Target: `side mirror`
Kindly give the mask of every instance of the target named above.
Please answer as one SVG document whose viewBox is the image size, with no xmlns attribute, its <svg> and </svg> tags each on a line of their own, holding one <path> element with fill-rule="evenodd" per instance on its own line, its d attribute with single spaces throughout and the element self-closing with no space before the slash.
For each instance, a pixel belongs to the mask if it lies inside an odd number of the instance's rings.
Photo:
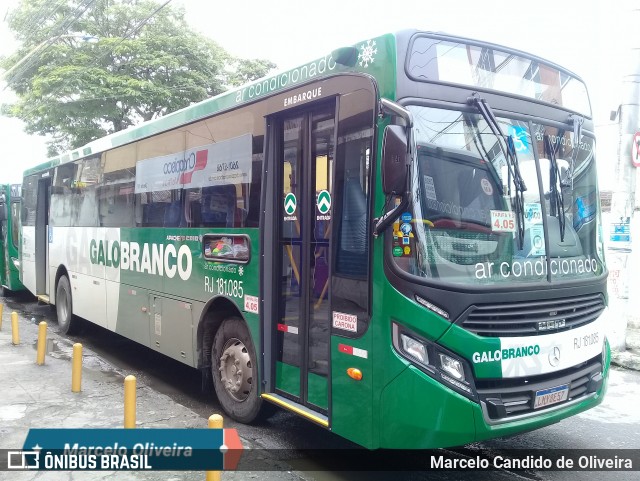
<svg viewBox="0 0 640 481">
<path fill-rule="evenodd" d="M 406 191 L 407 173 L 407 157 L 408 153 L 407 142 L 407 138 L 404 127 L 397 125 L 390 125 L 385 128 L 383 141 L 382 160 L 382 187 L 385 194 L 401 194 Z"/>
</svg>

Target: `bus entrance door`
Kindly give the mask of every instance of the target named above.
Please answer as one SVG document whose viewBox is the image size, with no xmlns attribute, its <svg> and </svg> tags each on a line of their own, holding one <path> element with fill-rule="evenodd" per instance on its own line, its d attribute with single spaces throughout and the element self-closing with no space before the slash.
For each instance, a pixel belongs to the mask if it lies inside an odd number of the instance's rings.
<svg viewBox="0 0 640 481">
<path fill-rule="evenodd" d="M 312 410 L 327 415 L 329 403 L 330 280 L 329 241 L 331 237 L 331 221 L 332 177 L 335 146 L 335 105 L 326 105 L 278 119 L 277 160 L 280 165 L 281 192 L 278 248 L 280 259 L 277 291 L 279 300 L 275 325 L 275 385 L 276 393 Z"/>
<path fill-rule="evenodd" d="M 49 288 L 49 264 L 48 260 L 49 232 L 49 201 L 51 181 L 51 177 L 46 177 L 38 180 L 35 228 L 35 237 L 36 295 L 41 297 L 48 302 Z"/>
<path fill-rule="evenodd" d="M 9 263 L 10 261 L 8 253 L 10 238 L 10 233 L 8 227 L 9 223 L 8 218 L 11 215 L 9 207 L 9 201 L 4 192 L 6 186 L 0 186 L 0 286 L 9 285 Z"/>
</svg>

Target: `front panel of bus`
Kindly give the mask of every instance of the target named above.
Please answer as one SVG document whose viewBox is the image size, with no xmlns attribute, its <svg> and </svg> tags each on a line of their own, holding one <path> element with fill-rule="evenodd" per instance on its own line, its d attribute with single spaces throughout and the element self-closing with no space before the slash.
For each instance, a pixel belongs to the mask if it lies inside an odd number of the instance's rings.
<svg viewBox="0 0 640 481">
<path fill-rule="evenodd" d="M 415 147 L 409 181 L 411 196 L 409 206 L 386 233 L 382 256 L 386 281 L 382 296 L 374 296 L 373 312 L 381 313 L 380 333 L 393 347 L 384 360 L 384 388 L 380 398 L 380 419 L 394 419 L 380 427 L 380 445 L 400 447 L 456 445 L 543 426 L 598 404 L 604 396 L 608 351 L 602 314 L 606 303 L 606 281 L 596 173 L 595 146 L 589 101 L 582 81 L 558 67 L 496 46 L 469 43 L 446 37 L 409 34 L 399 37 L 397 101 L 413 114 Z"/>
</svg>

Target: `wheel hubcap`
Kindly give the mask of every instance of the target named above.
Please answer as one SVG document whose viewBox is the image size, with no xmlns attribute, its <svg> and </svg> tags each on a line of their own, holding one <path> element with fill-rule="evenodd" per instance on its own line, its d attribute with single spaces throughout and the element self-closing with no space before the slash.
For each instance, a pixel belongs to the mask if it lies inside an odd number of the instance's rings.
<svg viewBox="0 0 640 481">
<path fill-rule="evenodd" d="M 66 319 L 68 310 L 67 307 L 67 294 L 66 292 L 63 288 L 61 291 L 61 298 L 57 301 L 59 306 L 59 321 L 61 320 L 64 322 Z"/>
<path fill-rule="evenodd" d="M 220 360 L 220 366 L 219 368 L 222 384 L 231 397 L 238 401 L 244 401 L 248 396 L 251 389 L 253 372 L 251 360 L 246 346 L 239 340 L 234 338 L 227 341 L 224 347 Z"/>
</svg>

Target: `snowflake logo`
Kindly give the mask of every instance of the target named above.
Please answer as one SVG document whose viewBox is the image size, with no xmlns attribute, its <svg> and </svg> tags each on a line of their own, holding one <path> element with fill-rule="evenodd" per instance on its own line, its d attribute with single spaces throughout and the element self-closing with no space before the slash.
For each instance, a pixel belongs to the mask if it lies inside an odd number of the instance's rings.
<svg viewBox="0 0 640 481">
<path fill-rule="evenodd" d="M 243 276 L 244 272 L 244 268 L 243 266 L 239 266 L 238 270 L 238 274 L 241 276 Z"/>
<path fill-rule="evenodd" d="M 359 66 L 366 68 L 374 62 L 374 57 L 377 53 L 376 43 L 375 40 L 368 40 L 366 44 L 363 43 L 360 47 L 360 53 L 358 54 Z"/>
</svg>

